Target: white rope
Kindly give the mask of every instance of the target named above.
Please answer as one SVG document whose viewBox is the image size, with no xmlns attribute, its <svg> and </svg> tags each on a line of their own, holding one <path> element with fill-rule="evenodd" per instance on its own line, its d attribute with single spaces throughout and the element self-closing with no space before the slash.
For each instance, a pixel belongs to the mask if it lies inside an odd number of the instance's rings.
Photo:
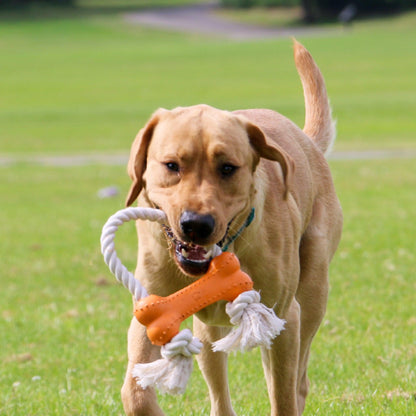
<svg viewBox="0 0 416 416">
<path fill-rule="evenodd" d="M 187 328 L 180 332 L 168 343 L 162 347 L 161 352 L 163 358 L 154 362 L 142 364 L 136 364 L 132 372 L 133 377 L 137 379 L 137 384 L 144 388 L 151 386 L 155 386 L 162 392 L 173 394 L 179 394 L 184 392 L 193 367 L 192 354 L 199 354 L 202 348 L 202 344 L 197 338 L 192 336 L 192 332 Z M 122 263 L 118 257 L 114 246 L 115 233 L 123 223 L 132 220 L 148 220 L 162 223 L 166 221 L 166 216 L 163 211 L 151 208 L 130 207 L 117 212 L 109 218 L 103 228 L 101 238 L 101 249 L 105 262 L 120 283 L 129 290 L 137 301 L 149 295 L 146 290 L 134 276 Z M 221 248 L 214 249 L 214 255 L 221 254 Z"/>
<path fill-rule="evenodd" d="M 134 276 L 122 263 L 116 254 L 114 242 L 115 234 L 119 227 L 125 222 L 138 219 L 156 221 L 162 223 L 166 220 L 166 214 L 161 210 L 150 208 L 143 208 L 131 207 L 120 210 L 110 217 L 103 228 L 101 236 L 101 251 L 104 257 L 105 262 L 120 283 L 130 291 L 137 301 L 149 295 L 146 290 Z"/>
<path fill-rule="evenodd" d="M 241 293 L 233 302 L 229 302 L 226 306 L 226 311 L 230 318 L 230 322 L 235 326 L 227 336 L 213 344 L 213 350 L 229 352 L 235 350 L 245 351 L 260 345 L 270 349 L 273 340 L 284 328 L 285 321 L 278 318 L 272 309 L 260 303 L 260 294 L 253 290 Z M 173 394 L 183 393 L 191 373 L 193 364 L 192 355 L 200 353 L 203 345 L 197 338 L 193 337 L 190 329 L 185 329 L 177 334 L 171 341 L 162 347 L 161 352 L 163 358 L 152 363 L 136 364 L 132 373 L 141 387 L 155 386 L 162 392 Z M 163 211 L 151 208 L 130 207 L 117 212 L 109 218 L 103 228 L 101 238 L 101 249 L 105 262 L 117 279 L 132 293 L 137 301 L 149 295 L 147 291 L 134 276 L 121 262 L 116 253 L 114 243 L 115 233 L 124 222 L 141 219 L 164 223 L 167 218 Z M 222 253 L 221 248 L 215 244 L 213 253 L 214 257 Z"/>
</svg>

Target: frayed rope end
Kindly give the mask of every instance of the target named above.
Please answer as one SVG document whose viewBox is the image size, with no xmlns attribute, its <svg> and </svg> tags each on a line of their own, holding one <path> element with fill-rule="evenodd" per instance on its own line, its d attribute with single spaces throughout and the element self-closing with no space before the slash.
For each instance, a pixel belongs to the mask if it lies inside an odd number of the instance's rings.
<svg viewBox="0 0 416 416">
<path fill-rule="evenodd" d="M 133 377 L 136 378 L 137 384 L 144 389 L 148 387 L 155 387 L 162 393 L 167 393 L 173 395 L 179 395 L 184 393 L 193 367 L 193 361 L 192 357 L 178 356 L 168 359 L 163 358 L 153 362 L 144 364 L 136 364 L 133 369 L 132 372 Z"/>
<path fill-rule="evenodd" d="M 198 354 L 202 348 L 202 344 L 197 338 L 192 336 L 192 332 L 187 328 L 177 335 L 167 344 L 162 347 L 161 354 L 163 358 L 150 363 L 136 364 L 132 371 L 132 375 L 136 380 L 138 385 L 144 389 L 150 386 L 155 387 L 162 393 L 167 393 L 173 395 L 183 394 L 186 388 L 193 366 L 193 354 Z"/>
<path fill-rule="evenodd" d="M 233 302 L 226 305 L 226 313 L 230 316 L 230 320 L 234 327 L 227 336 L 213 343 L 213 350 L 216 351 L 230 352 L 239 350 L 243 352 L 254 348 L 260 346 L 270 349 L 274 338 L 277 337 L 284 328 L 286 321 L 277 317 L 273 309 L 269 308 L 260 302 L 260 294 L 253 290 L 242 293 Z"/>
</svg>

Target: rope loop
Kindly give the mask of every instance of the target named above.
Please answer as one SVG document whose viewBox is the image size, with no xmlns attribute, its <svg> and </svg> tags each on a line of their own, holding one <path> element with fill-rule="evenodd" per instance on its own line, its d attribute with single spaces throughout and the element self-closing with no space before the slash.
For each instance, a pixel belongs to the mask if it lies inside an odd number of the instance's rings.
<svg viewBox="0 0 416 416">
<path fill-rule="evenodd" d="M 151 208 L 128 207 L 117 212 L 109 218 L 103 228 L 101 236 L 101 249 L 104 259 L 110 270 L 124 287 L 128 289 L 133 296 L 138 300 L 149 295 L 146 290 L 134 276 L 122 263 L 118 257 L 116 252 L 114 243 L 115 233 L 122 224 L 129 221 L 141 219 L 142 220 L 156 221 L 162 224 L 166 219 L 166 215 L 162 210 Z"/>
</svg>

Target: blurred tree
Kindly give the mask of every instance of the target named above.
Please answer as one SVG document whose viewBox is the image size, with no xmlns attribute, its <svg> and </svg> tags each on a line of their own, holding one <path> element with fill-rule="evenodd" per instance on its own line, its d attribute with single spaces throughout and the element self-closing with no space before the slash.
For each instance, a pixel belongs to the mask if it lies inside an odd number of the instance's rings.
<svg viewBox="0 0 416 416">
<path fill-rule="evenodd" d="M 0 0 L 0 9 L 3 8 L 19 8 L 28 6 L 32 4 L 47 4 L 57 6 L 70 6 L 74 5 L 75 1 L 76 0 Z"/>
<path fill-rule="evenodd" d="M 416 7 L 416 0 L 332 0 L 302 0 L 302 6 L 304 10 L 305 20 L 309 22 L 313 22 L 318 20 L 338 17 L 346 22 L 352 19 L 356 14 L 367 15 L 367 14 L 380 13 L 396 12 Z"/>
<path fill-rule="evenodd" d="M 338 17 L 343 23 L 347 23 L 358 14 L 365 15 L 376 13 L 396 12 L 412 8 L 416 8 L 416 0 L 221 0 L 222 5 L 226 7 L 238 8 L 261 7 L 291 6 L 296 5 L 302 5 L 304 12 L 304 17 L 307 22 L 313 22 L 324 19 L 333 19 Z"/>
</svg>

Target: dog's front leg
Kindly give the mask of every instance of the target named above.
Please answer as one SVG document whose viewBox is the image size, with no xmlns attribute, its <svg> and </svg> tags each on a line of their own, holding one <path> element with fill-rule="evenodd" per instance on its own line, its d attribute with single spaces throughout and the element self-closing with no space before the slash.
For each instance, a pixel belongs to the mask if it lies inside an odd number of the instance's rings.
<svg viewBox="0 0 416 416">
<path fill-rule="evenodd" d="M 262 359 L 268 390 L 271 407 L 271 416 L 298 416 L 299 412 L 297 402 L 297 377 L 299 356 L 300 340 L 300 307 L 294 298 L 285 317 L 286 321 L 285 329 L 275 340 L 271 349 L 262 348 Z"/>
<path fill-rule="evenodd" d="M 193 320 L 194 333 L 203 343 L 203 348 L 200 354 L 197 355 L 198 364 L 208 386 L 211 404 L 211 416 L 236 416 L 232 407 L 228 383 L 227 368 L 227 354 L 222 352 L 212 352 L 212 342 L 221 338 L 227 333 L 228 329 L 219 327 L 207 326 L 194 315 Z"/>
<path fill-rule="evenodd" d="M 143 389 L 137 385 L 136 381 L 132 375 L 132 370 L 135 364 L 150 362 L 160 358 L 160 349 L 151 344 L 146 334 L 146 328 L 139 323 L 135 317 L 133 317 L 128 334 L 128 362 L 127 371 L 121 393 L 125 413 L 129 416 L 163 416 L 164 414 L 158 405 L 155 391 L 151 388 Z"/>
</svg>

